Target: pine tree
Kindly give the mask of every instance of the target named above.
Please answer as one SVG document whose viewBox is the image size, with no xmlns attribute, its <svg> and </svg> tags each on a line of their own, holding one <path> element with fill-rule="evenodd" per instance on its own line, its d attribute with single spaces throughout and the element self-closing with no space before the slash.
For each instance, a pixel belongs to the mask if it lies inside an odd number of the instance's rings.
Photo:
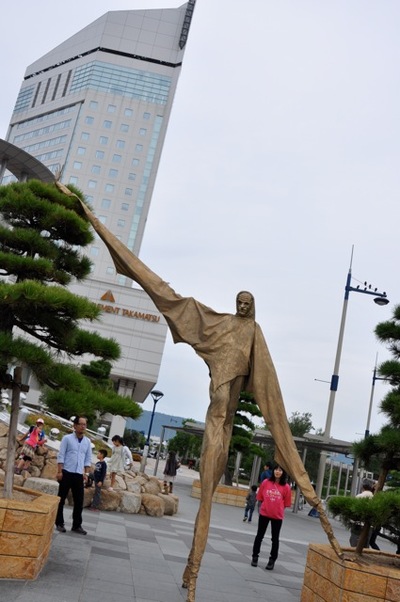
<svg viewBox="0 0 400 602">
<path fill-rule="evenodd" d="M 378 372 L 392 387 L 380 404 L 380 411 L 387 417 L 387 422 L 377 434 L 373 434 L 354 444 L 353 449 L 355 455 L 369 468 L 373 459 L 378 459 L 380 467 L 379 477 L 375 490 L 379 493 L 370 500 L 351 499 L 346 501 L 335 499 L 329 509 L 340 515 L 344 522 L 355 521 L 358 513 L 358 520 L 365 524 L 357 549 L 360 553 L 366 542 L 369 526 L 382 527 L 392 532 L 393 536 L 391 540 L 395 541 L 400 549 L 400 491 L 396 484 L 396 480 L 400 466 L 400 306 L 395 306 L 393 313 L 393 318 L 377 325 L 375 333 L 379 340 L 387 345 L 392 354 L 393 359 L 383 362 L 379 367 Z M 390 479 L 392 473 L 394 478 Z"/>
<path fill-rule="evenodd" d="M 130 399 L 116 395 L 113 391 L 99 390 L 76 365 L 77 358 L 90 356 L 112 362 L 120 357 L 120 348 L 116 341 L 85 330 L 79 325 L 84 319 L 93 322 L 100 317 L 101 311 L 95 303 L 72 293 L 66 288 L 73 280 L 82 281 L 90 274 L 91 262 L 80 250 L 94 240 L 89 223 L 80 215 L 77 199 L 64 194 L 54 185 L 32 180 L 25 183 L 14 183 L 0 188 L 0 383 L 5 381 L 10 366 L 25 366 L 32 372 L 43 389 L 43 400 L 54 411 L 65 417 L 80 413 L 86 414 L 90 420 L 99 412 L 109 411 L 136 419 L 142 410 Z"/>
</svg>

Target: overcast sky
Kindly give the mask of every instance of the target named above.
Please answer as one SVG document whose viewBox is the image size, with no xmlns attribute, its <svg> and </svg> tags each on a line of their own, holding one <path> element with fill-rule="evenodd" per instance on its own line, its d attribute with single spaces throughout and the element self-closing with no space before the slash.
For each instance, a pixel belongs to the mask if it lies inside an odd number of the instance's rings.
<svg viewBox="0 0 400 602">
<path fill-rule="evenodd" d="M 279 376 L 288 415 L 295 411 L 311 413 L 314 427 L 324 429 L 329 395 L 329 381 L 333 371 L 346 278 L 354 244 L 353 285 L 366 281 L 387 294 L 392 303 L 381 309 L 366 295 L 351 292 L 331 435 L 346 440 L 360 439 L 366 426 L 374 362 L 391 357 L 372 332 L 379 321 L 391 318 L 394 305 L 400 303 L 399 259 L 400 61 L 400 3 L 396 0 L 197 0 L 141 253 L 142 259 L 181 294 L 192 296 L 220 312 L 235 312 L 235 294 L 245 288 L 256 295 L 256 317 L 263 330 Z M 4 137 L 26 66 L 109 10 L 180 6 L 176 0 L 83 1 L 71 0 L 62 6 L 48 0 L 16 1 L 6 4 L 6 23 L 0 39 L 2 86 L 0 98 L 0 136 Z M 157 386 L 164 394 L 159 411 L 204 420 L 208 402 L 208 373 L 205 365 L 187 345 L 174 345 L 169 334 Z M 376 431 L 383 422 L 377 404 L 389 387 L 377 381 L 370 430 Z M 151 399 L 143 407 L 152 409 Z"/>
</svg>

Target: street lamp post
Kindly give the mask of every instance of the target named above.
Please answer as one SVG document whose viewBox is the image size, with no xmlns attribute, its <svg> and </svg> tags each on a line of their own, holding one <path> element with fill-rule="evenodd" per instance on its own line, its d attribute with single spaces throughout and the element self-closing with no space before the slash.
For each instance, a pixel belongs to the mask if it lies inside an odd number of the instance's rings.
<svg viewBox="0 0 400 602">
<path fill-rule="evenodd" d="M 368 295 L 372 295 L 376 304 L 382 306 L 387 305 L 389 301 L 385 292 L 379 292 L 370 285 L 365 282 L 363 287 L 358 286 L 356 287 L 351 286 L 351 277 L 352 257 L 350 265 L 345 287 L 345 292 L 341 320 L 334 368 L 330 383 L 330 394 L 323 441 L 329 441 L 330 437 L 333 412 L 335 401 L 336 392 L 338 388 L 339 378 L 339 371 L 346 319 L 349 296 L 350 292 L 356 292 Z M 321 452 L 316 488 L 317 495 L 321 497 L 325 472 L 326 456 L 326 452 Z"/>
<path fill-rule="evenodd" d="M 388 380 L 383 377 L 376 376 L 377 370 L 377 361 L 378 355 L 377 353 L 373 373 L 371 391 L 369 405 L 367 421 L 366 426 L 364 437 L 365 439 L 369 436 L 370 432 L 370 426 L 374 395 L 375 388 L 375 384 L 376 380 L 381 380 L 383 381 Z M 356 495 L 359 485 L 359 480 L 358 476 L 359 470 L 359 460 L 356 456 L 354 460 L 353 478 L 351 488 L 351 494 L 352 496 Z M 361 481 L 361 474 L 360 479 Z"/>
<path fill-rule="evenodd" d="M 165 395 L 162 392 L 157 390 L 154 390 L 150 393 L 153 399 L 153 407 L 149 427 L 148 434 L 144 448 L 141 462 L 140 471 L 144 472 L 147 461 L 148 454 L 149 450 L 151 433 L 154 417 L 157 402 Z"/>
<path fill-rule="evenodd" d="M 376 358 L 375 364 L 374 368 L 373 373 L 371 390 L 369 406 L 367 421 L 365 433 L 365 438 L 369 437 L 370 431 L 371 414 L 372 412 L 373 403 L 375 388 L 375 384 L 376 380 L 380 380 L 384 381 L 388 379 L 385 378 L 376 376 L 377 372 L 377 356 Z"/>
</svg>

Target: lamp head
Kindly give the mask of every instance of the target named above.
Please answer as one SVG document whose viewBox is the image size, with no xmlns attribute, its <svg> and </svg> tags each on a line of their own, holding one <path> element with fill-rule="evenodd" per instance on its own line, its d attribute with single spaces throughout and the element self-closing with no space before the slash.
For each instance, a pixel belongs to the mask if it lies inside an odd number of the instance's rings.
<svg viewBox="0 0 400 602">
<path fill-rule="evenodd" d="M 381 296 L 383 297 L 378 296 L 380 297 L 375 297 L 374 300 L 375 303 L 380 306 L 386 306 L 388 303 L 389 305 L 389 300 L 385 297 Z"/>
<path fill-rule="evenodd" d="M 152 397 L 155 404 L 165 395 L 160 391 L 156 390 L 154 390 L 150 393 Z"/>
</svg>

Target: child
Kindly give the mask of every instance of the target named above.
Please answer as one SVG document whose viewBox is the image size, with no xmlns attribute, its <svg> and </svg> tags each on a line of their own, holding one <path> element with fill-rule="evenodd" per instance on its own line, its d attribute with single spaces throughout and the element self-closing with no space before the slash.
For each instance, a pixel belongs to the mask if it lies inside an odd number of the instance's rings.
<svg viewBox="0 0 400 602">
<path fill-rule="evenodd" d="M 248 494 L 246 497 L 246 502 L 245 511 L 244 515 L 243 522 L 247 522 L 245 521 L 251 522 L 256 502 L 256 497 L 257 487 L 256 485 L 252 485 Z"/>
<path fill-rule="evenodd" d="M 177 458 L 175 451 L 170 451 L 166 462 L 163 474 L 164 474 L 163 493 L 167 494 L 173 492 L 173 485 L 177 472 L 180 467 L 180 463 Z M 169 480 L 169 486 L 167 485 Z"/>
<path fill-rule="evenodd" d="M 40 417 L 36 422 L 36 426 L 31 426 L 29 430 L 21 440 L 26 442 L 24 443 L 19 457 L 19 461 L 15 469 L 15 474 L 21 474 L 22 470 L 27 470 L 29 467 L 34 457 L 37 447 L 43 445 L 47 440 L 43 431 L 44 421 Z"/>
<path fill-rule="evenodd" d="M 104 461 L 108 454 L 108 451 L 104 449 L 100 449 L 97 455 L 98 462 L 96 462 L 95 469 L 93 475 L 95 486 L 95 491 L 90 509 L 94 511 L 98 511 L 101 499 L 101 490 L 105 480 L 107 468 L 107 463 Z"/>
<path fill-rule="evenodd" d="M 119 472 L 123 473 L 125 470 L 125 457 L 124 452 L 123 441 L 122 437 L 116 435 L 112 438 L 112 442 L 114 445 L 111 458 L 109 464 L 109 471 L 111 474 L 111 484 L 108 490 L 113 491 L 115 483 L 117 473 Z"/>
</svg>

